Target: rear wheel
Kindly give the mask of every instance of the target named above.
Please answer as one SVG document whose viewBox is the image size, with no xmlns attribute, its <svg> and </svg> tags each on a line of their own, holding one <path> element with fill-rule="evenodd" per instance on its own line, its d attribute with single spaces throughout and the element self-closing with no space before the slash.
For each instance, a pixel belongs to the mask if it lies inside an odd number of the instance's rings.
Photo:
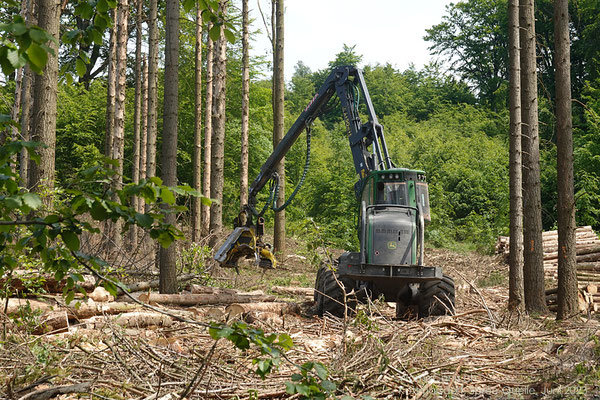
<svg viewBox="0 0 600 400">
<path fill-rule="evenodd" d="M 346 316 L 346 306 L 349 315 L 353 314 L 356 308 L 357 301 L 355 294 L 350 294 L 354 288 L 354 282 L 352 279 L 340 276 L 333 270 L 331 266 L 326 265 L 321 267 L 317 273 L 314 298 L 316 305 L 316 311 L 319 316 L 323 316 L 324 313 L 328 312 L 335 316 L 342 317 Z"/>
<path fill-rule="evenodd" d="M 419 304 L 419 317 L 424 318 L 430 316 L 453 315 L 455 312 L 455 288 L 453 279 L 445 274 L 442 279 L 438 281 L 432 281 L 424 283 L 421 288 L 421 296 Z"/>
</svg>

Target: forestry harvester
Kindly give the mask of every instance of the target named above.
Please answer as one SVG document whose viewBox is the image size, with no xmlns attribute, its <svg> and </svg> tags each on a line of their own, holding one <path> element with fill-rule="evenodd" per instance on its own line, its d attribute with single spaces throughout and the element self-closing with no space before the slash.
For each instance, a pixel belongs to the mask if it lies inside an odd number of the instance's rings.
<svg viewBox="0 0 600 400">
<path fill-rule="evenodd" d="M 361 70 L 350 65 L 335 68 L 264 164 L 249 189 L 249 200 L 234 222 L 235 228 L 214 256 L 221 266 L 236 268 L 239 258 L 252 258 L 262 268 L 275 268 L 276 260 L 268 244 L 263 242 L 264 224 L 263 215 L 277 196 L 279 177 L 274 169 L 305 129 L 307 133 L 307 153 L 310 152 L 310 128 L 313 121 L 320 115 L 331 98 L 336 94 L 340 101 L 358 181 L 353 188 L 359 205 L 358 233 L 361 251 L 343 253 L 333 265 L 322 266 L 317 273 L 315 288 L 316 311 L 320 315 L 327 312 L 340 316 L 362 299 L 384 297 L 387 302 L 396 302 L 396 315 L 402 317 L 410 313 L 420 316 L 451 314 L 454 310 L 455 292 L 453 279 L 443 274 L 441 267 L 427 266 L 423 263 L 425 222 L 430 220 L 430 212 L 427 181 L 423 171 L 396 167 L 390 159 L 382 126 L 378 122 Z M 256 207 L 256 195 L 269 183 L 271 188 L 267 203 L 260 211 Z M 358 111 L 361 94 L 369 120 L 362 122 Z M 284 208 L 297 192 L 299 186 L 282 206 L 273 208 L 276 212 Z M 304 179 L 308 165 L 309 153 L 307 163 L 301 183 Z"/>
</svg>

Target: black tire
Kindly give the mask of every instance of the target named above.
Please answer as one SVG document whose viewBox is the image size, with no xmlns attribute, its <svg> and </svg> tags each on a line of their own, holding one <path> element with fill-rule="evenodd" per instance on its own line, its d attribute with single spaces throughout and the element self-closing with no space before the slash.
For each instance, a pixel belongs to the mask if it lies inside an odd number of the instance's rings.
<svg viewBox="0 0 600 400">
<path fill-rule="evenodd" d="M 442 279 L 438 281 L 431 281 L 423 284 L 420 290 L 421 292 L 421 297 L 419 303 L 419 317 L 423 318 L 431 316 L 454 315 L 455 311 L 455 288 L 453 279 L 451 277 L 444 275 Z"/>
<path fill-rule="evenodd" d="M 348 310 L 348 315 L 352 315 L 355 311 L 357 302 L 355 295 L 348 296 L 345 306 L 344 301 L 344 290 L 348 295 L 354 288 L 354 281 L 349 278 L 341 277 L 329 266 L 322 266 L 317 273 L 317 279 L 315 285 L 315 301 L 317 314 L 322 317 L 326 312 L 338 317 L 344 317 L 346 313 L 346 306 Z"/>
</svg>

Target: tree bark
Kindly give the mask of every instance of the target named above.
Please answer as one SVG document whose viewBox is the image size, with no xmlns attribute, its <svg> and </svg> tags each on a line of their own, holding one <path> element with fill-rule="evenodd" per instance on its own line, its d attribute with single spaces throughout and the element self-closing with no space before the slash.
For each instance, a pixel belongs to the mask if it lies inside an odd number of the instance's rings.
<svg viewBox="0 0 600 400">
<path fill-rule="evenodd" d="M 534 0 L 520 0 L 521 52 L 522 118 L 523 183 L 524 237 L 524 283 L 525 307 L 528 312 L 547 313 L 547 308 L 544 296 L 544 282 L 541 207 L 540 173 L 539 152 L 538 111 L 535 28 L 534 9 Z"/>
<path fill-rule="evenodd" d="M 202 155 L 202 22 L 202 10 L 200 6 L 197 6 L 196 25 L 195 56 L 195 120 L 194 141 L 193 164 L 193 179 L 194 189 L 200 192 L 202 191 L 202 173 L 201 169 Z M 194 198 L 192 205 L 192 221 L 191 225 L 192 235 L 192 241 L 195 242 L 199 241 L 201 237 L 201 213 L 202 203 L 200 198 Z"/>
<path fill-rule="evenodd" d="M 113 143 L 115 110 L 116 84 L 116 52 L 117 30 L 117 26 L 115 23 L 110 30 L 108 61 L 107 84 L 107 99 L 106 120 L 105 151 L 104 153 L 106 157 L 110 157 Z"/>
<path fill-rule="evenodd" d="M 117 161 L 116 174 L 112 180 L 112 187 L 113 191 L 120 190 L 123 184 L 123 177 L 125 126 L 126 86 L 127 58 L 128 24 L 128 17 L 129 13 L 128 4 L 128 0 L 119 0 L 117 8 L 117 17 L 115 21 L 117 26 L 116 61 L 116 67 L 115 74 L 116 82 L 114 118 L 114 131 L 110 158 Z M 117 246 L 120 246 L 122 242 L 121 227 L 121 221 L 116 221 L 111 231 L 112 242 Z"/>
<path fill-rule="evenodd" d="M 214 54 L 214 44 L 209 34 L 207 35 L 206 74 L 206 94 L 205 103 L 204 134 L 204 164 L 202 190 L 203 195 L 207 196 L 211 196 L 211 178 L 212 136 L 213 82 Z M 202 236 L 207 236 L 210 232 L 210 206 L 206 205 L 202 205 L 201 214 L 201 232 Z M 208 33 L 213 25 L 209 22 L 207 29 Z"/>
<path fill-rule="evenodd" d="M 510 132 L 509 165 L 510 197 L 510 220 L 509 293 L 508 307 L 510 311 L 524 310 L 523 255 L 523 217 L 521 145 L 521 99 L 519 25 L 519 0 L 509 0 L 508 8 L 509 14 L 509 56 L 510 60 L 509 83 Z"/>
<path fill-rule="evenodd" d="M 141 50 L 142 42 L 142 26 L 143 0 L 136 0 L 136 40 L 135 63 L 135 82 L 134 115 L 133 161 L 132 162 L 132 182 L 138 183 L 140 178 L 141 133 L 142 84 L 142 54 Z M 130 228 L 130 238 L 131 246 L 134 247 L 137 243 L 137 226 L 133 224 Z M 140 210 L 138 197 L 134 196 L 131 200 L 132 205 L 138 213 Z"/>
<path fill-rule="evenodd" d="M 241 120 L 241 155 L 240 178 L 240 207 L 244 207 L 248 202 L 248 165 L 249 161 L 248 146 L 249 124 L 249 58 L 248 29 L 249 21 L 248 0 L 243 0 L 242 3 L 242 89 L 242 101 L 241 105 L 242 109 Z"/>
<path fill-rule="evenodd" d="M 150 8 L 148 22 L 149 37 L 148 52 L 148 117 L 147 128 L 148 132 L 147 139 L 146 178 L 154 177 L 156 172 L 156 152 L 157 130 L 157 95 L 158 73 L 158 30 L 157 21 L 158 17 L 157 10 L 157 0 L 150 0 Z"/>
<path fill-rule="evenodd" d="M 210 226 L 210 230 L 213 235 L 209 243 L 214 246 L 222 229 L 222 204 L 224 181 L 224 153 L 225 123 L 226 117 L 225 113 L 226 97 L 226 62 L 227 64 L 226 51 L 227 42 L 224 33 L 224 28 L 222 25 L 220 36 L 215 46 L 216 50 L 214 66 L 213 104 L 212 121 L 213 125 L 211 174 L 211 198 L 217 200 L 211 204 Z M 219 12 L 225 15 L 227 8 L 228 0 L 221 0 L 219 3 Z"/>
<path fill-rule="evenodd" d="M 46 147 L 37 149 L 40 159 L 39 164 L 31 162 L 31 186 L 37 191 L 41 191 L 42 185 L 50 189 L 54 188 L 55 168 L 55 153 L 56 131 L 58 75 L 58 46 L 56 42 L 50 40 L 46 45 L 54 51 L 54 55 L 49 54 L 47 63 L 42 74 L 35 79 L 33 91 L 33 118 L 31 130 L 33 140 L 43 143 Z M 39 0 L 37 4 L 38 25 L 57 40 L 59 39 L 61 4 L 60 0 Z M 46 204 L 51 205 L 51 196 L 46 196 L 44 200 Z"/>
<path fill-rule="evenodd" d="M 570 51 L 568 0 L 554 0 L 555 75 L 556 95 L 556 126 L 557 148 L 558 220 L 558 302 L 557 319 L 564 319 L 574 315 L 578 312 L 578 292 L 576 254 L 574 180 L 573 155 L 572 110 L 571 104 Z"/>
<path fill-rule="evenodd" d="M 178 68 L 179 46 L 179 0 L 166 0 L 166 30 L 165 63 L 164 105 L 163 126 L 163 139 L 161 155 L 161 167 L 163 184 L 167 186 L 177 186 L 177 147 L 178 125 Z M 177 293 L 176 258 L 176 246 L 172 245 L 167 248 L 160 247 L 160 263 L 159 292 L 164 293 Z M 167 211 L 164 222 L 175 225 L 176 221 L 175 215 L 167 204 L 163 204 L 163 208 Z"/>
<path fill-rule="evenodd" d="M 142 69 L 143 73 L 142 86 L 142 96 L 141 119 L 140 149 L 139 179 L 142 180 L 146 179 L 146 158 L 147 154 L 148 116 L 148 65 L 146 56 L 144 53 L 142 60 Z M 139 209 L 142 213 L 144 209 L 144 200 L 141 196 L 139 199 Z"/>
<path fill-rule="evenodd" d="M 21 122 L 21 139 L 25 141 L 30 141 L 32 96 L 33 84 L 35 77 L 35 75 L 29 66 L 25 65 L 24 71 L 21 100 L 22 98 L 22 106 L 20 122 Z M 19 174 L 21 178 L 22 185 L 27 188 L 31 187 L 29 180 L 29 174 L 30 162 L 28 150 L 23 149 L 19 156 Z M 26 5 L 25 18 L 26 24 L 36 24 L 36 19 L 34 13 L 35 0 L 28 0 Z"/>
<path fill-rule="evenodd" d="M 274 121 L 273 148 L 275 148 L 283 138 L 284 132 L 284 91 L 285 87 L 284 76 L 284 7 L 283 0 L 276 0 L 276 17 L 274 67 L 274 84 L 273 107 Z M 274 231 L 274 252 L 281 253 L 285 251 L 285 211 L 275 212 Z M 276 167 L 276 171 L 279 176 L 279 188 L 278 197 L 276 201 L 277 206 L 281 206 L 285 200 L 285 158 L 282 158 L 280 162 Z"/>
</svg>

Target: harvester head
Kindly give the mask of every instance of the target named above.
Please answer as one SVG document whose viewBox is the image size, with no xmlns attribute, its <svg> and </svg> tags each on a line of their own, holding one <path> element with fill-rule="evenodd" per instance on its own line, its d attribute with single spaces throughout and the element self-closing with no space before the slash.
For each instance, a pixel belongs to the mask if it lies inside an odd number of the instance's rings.
<svg viewBox="0 0 600 400">
<path fill-rule="evenodd" d="M 223 267 L 231 267 L 236 268 L 240 258 L 254 259 L 258 266 L 267 269 L 275 268 L 277 262 L 268 244 L 263 244 L 261 240 L 256 236 L 255 226 L 241 226 L 236 227 L 216 253 L 214 259 Z"/>
</svg>

